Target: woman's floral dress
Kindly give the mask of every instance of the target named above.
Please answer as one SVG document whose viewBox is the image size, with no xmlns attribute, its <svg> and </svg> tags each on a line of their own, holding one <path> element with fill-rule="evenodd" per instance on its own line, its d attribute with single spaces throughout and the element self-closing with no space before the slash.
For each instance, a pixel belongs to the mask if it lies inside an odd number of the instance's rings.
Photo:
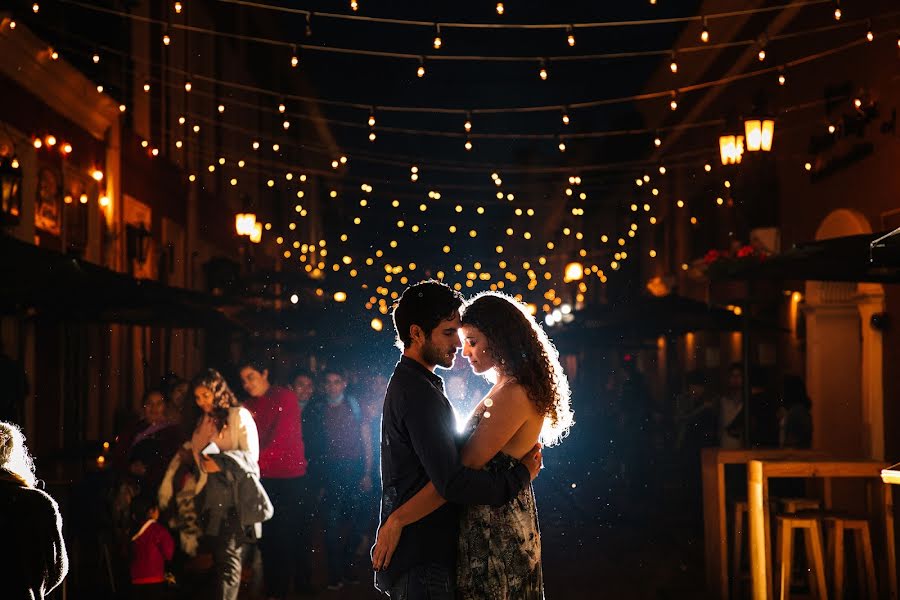
<svg viewBox="0 0 900 600">
<path fill-rule="evenodd" d="M 541 561 L 541 542 L 535 501 L 532 487 L 529 483 L 518 495 L 503 506 L 495 507 L 485 505 L 465 506 L 462 511 L 458 553 L 457 578 L 457 600 L 544 600 Z M 514 468 L 520 460 L 501 452 L 494 456 L 484 469 L 495 472 Z M 482 417 L 483 406 L 472 415 L 466 427 L 466 437 L 471 436 Z"/>
</svg>

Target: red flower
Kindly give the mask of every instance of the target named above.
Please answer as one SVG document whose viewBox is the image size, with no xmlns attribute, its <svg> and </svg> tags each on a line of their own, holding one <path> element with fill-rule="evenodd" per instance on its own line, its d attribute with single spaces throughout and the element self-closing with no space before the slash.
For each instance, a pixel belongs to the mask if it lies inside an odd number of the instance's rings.
<svg viewBox="0 0 900 600">
<path fill-rule="evenodd" d="M 706 254 L 703 259 L 705 264 L 709 265 L 713 263 L 722 258 L 723 254 L 722 252 L 716 249 L 710 249 Z"/>
</svg>

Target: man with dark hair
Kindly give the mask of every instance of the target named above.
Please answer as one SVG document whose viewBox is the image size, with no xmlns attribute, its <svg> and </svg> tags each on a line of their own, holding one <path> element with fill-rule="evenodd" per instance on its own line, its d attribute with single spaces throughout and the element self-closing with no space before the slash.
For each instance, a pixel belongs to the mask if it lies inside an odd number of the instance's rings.
<svg viewBox="0 0 900 600">
<path fill-rule="evenodd" d="M 324 398 L 310 405 L 305 421 L 315 435 L 310 438 L 313 477 L 323 494 L 321 507 L 325 522 L 325 537 L 328 567 L 328 588 L 335 591 L 354 579 L 351 574 L 353 555 L 360 541 L 359 520 L 359 500 L 371 490 L 372 481 L 365 469 L 365 458 L 370 451 L 365 447 L 364 422 L 361 406 L 355 397 L 346 393 L 347 380 L 342 369 L 331 366 L 322 371 Z"/>
<path fill-rule="evenodd" d="M 541 457 L 539 444 L 513 469 L 501 472 L 467 469 L 461 465 L 454 412 L 444 393 L 443 380 L 433 372 L 436 367 L 451 368 L 460 344 L 459 336 L 461 296 L 446 285 L 432 280 L 413 285 L 403 293 L 393 315 L 399 345 L 403 353 L 393 372 L 384 401 L 381 437 L 381 460 L 382 484 L 381 523 L 394 511 L 431 481 L 448 503 L 427 516 L 404 528 L 388 567 L 376 573 L 375 584 L 379 590 L 404 600 L 449 600 L 454 597 L 456 556 L 459 521 L 458 504 L 488 504 L 498 506 L 509 501 L 539 473 Z"/>
<path fill-rule="evenodd" d="M 290 390 L 270 384 L 268 359 L 255 357 L 245 359 L 240 365 L 240 376 L 244 389 L 251 398 L 245 405 L 251 412 L 258 428 L 260 449 L 259 464 L 262 484 L 274 507 L 274 517 L 264 523 L 261 548 L 267 598 L 284 598 L 288 595 L 294 567 L 298 567 L 297 586 L 306 590 L 309 586 L 310 578 L 307 563 L 296 564 L 296 553 L 305 520 L 302 511 L 306 509 L 303 505 L 307 497 L 305 476 L 307 467 L 302 430 L 300 409 L 295 396 Z"/>
</svg>

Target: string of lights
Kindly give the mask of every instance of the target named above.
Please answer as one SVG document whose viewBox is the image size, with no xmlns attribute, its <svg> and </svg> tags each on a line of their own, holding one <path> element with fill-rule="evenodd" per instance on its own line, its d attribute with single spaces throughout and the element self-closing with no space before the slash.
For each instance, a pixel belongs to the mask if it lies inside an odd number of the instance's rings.
<svg viewBox="0 0 900 600">
<path fill-rule="evenodd" d="M 391 52 L 302 43 L 235 33 L 176 23 L 89 4 L 75 0 L 59 0 L 64 4 L 136 21 L 160 26 L 169 30 L 201 34 L 235 41 L 248 42 L 280 48 L 290 51 L 290 64 L 295 68 L 301 61 L 297 51 L 328 53 L 398 59 L 418 63 L 419 78 L 425 75 L 425 62 L 477 62 L 538 63 L 541 79 L 547 79 L 547 64 L 555 62 L 594 61 L 670 56 L 674 50 L 670 48 L 644 51 L 600 53 L 579 55 L 538 55 L 520 56 L 498 55 L 458 55 Z M 778 35 L 767 38 L 769 43 L 785 39 L 791 39 L 801 35 L 832 32 L 837 29 L 866 26 L 872 19 L 861 19 L 854 21 L 847 21 L 799 32 Z M 755 46 L 759 44 L 759 38 L 716 44 L 706 44 L 678 49 L 680 53 L 711 51 L 734 47 Z"/>
<path fill-rule="evenodd" d="M 804 0 L 780 5 L 740 10 L 711 13 L 705 15 L 634 20 L 604 21 L 572 23 L 566 22 L 538 24 L 504 23 L 478 23 L 439 21 L 408 20 L 338 13 L 320 12 L 297 8 L 280 6 L 247 0 L 216 0 L 221 3 L 279 12 L 285 14 L 293 14 L 316 19 L 328 19 L 430 28 L 438 25 L 446 29 L 489 29 L 532 30 L 583 29 L 674 24 L 723 19 L 745 16 L 750 16 L 783 10 L 787 8 L 799 8 L 824 4 L 831 4 L 832 0 Z"/>
</svg>

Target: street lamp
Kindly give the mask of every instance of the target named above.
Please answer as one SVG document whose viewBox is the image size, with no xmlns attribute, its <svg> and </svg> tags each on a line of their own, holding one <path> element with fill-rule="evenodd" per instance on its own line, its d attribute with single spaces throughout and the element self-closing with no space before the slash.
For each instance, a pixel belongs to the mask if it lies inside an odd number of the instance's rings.
<svg viewBox="0 0 900 600">
<path fill-rule="evenodd" d="M 13 157 L 0 157 L 0 225 L 15 225 L 19 223 L 22 209 L 22 173 L 17 159 Z"/>
<path fill-rule="evenodd" d="M 762 151 L 767 152 L 771 151 L 774 134 L 774 119 L 770 117 L 755 116 L 745 119 L 744 123 L 746 144 L 746 150 L 752 152 Z"/>
<path fill-rule="evenodd" d="M 569 283 L 575 281 L 582 280 L 584 276 L 584 268 L 582 264 L 578 262 L 571 262 L 566 265 L 564 272 L 564 282 Z"/>
<path fill-rule="evenodd" d="M 256 220 L 256 215 L 253 213 L 238 213 L 235 217 L 235 225 L 236 233 L 241 236 L 253 236 L 255 232 Z"/>
<path fill-rule="evenodd" d="M 722 165 L 740 164 L 744 150 L 744 136 L 728 134 L 719 136 L 719 144 L 721 161 Z"/>
</svg>

